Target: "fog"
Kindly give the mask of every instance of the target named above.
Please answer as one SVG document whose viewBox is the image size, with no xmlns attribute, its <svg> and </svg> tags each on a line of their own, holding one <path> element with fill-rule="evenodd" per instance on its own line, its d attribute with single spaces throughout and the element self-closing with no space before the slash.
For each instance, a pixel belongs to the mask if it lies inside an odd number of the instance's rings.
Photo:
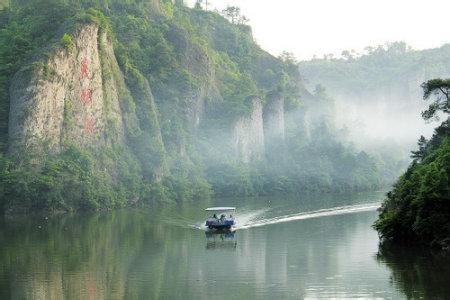
<svg viewBox="0 0 450 300">
<path fill-rule="evenodd" d="M 365 53 L 364 48 L 396 41 L 404 41 L 416 50 L 438 47 L 448 42 L 450 37 L 446 29 L 446 8 L 450 8 L 450 3 L 438 0 L 428 1 L 426 6 L 423 1 L 389 1 L 385 0 L 374 2 L 351 0 L 338 2 L 330 0 L 308 1 L 281 0 L 277 2 L 250 0 L 229 0 L 221 1 L 209 0 L 208 10 L 221 10 L 230 5 L 240 6 L 242 14 L 248 17 L 256 41 L 264 49 L 276 56 L 285 51 L 292 53 L 300 61 L 331 54 L 339 59 L 343 50 L 355 50 L 355 53 Z M 333 121 L 336 128 L 347 132 L 347 137 L 358 149 L 370 151 L 382 151 L 386 145 L 396 145 L 397 150 L 402 153 L 402 158 L 408 158 L 410 151 L 415 148 L 416 141 L 422 135 L 428 138 L 432 135 L 434 129 L 440 122 L 425 122 L 421 117 L 421 112 L 426 109 L 427 103 L 422 100 L 420 83 L 431 78 L 399 78 L 400 88 L 382 87 L 363 93 L 359 90 L 333 90 L 325 83 L 318 80 L 308 85 L 309 90 L 313 90 L 315 84 L 323 84 L 334 101 Z M 444 71 L 438 76 L 450 76 L 450 72 Z M 193 5 L 196 1 L 188 0 L 188 4 Z M 408 14 L 404 9 L 407 4 Z"/>
<path fill-rule="evenodd" d="M 377 148 L 378 145 L 390 144 L 394 144 L 404 152 L 409 153 L 410 150 L 415 148 L 416 141 L 422 135 L 428 138 L 432 136 L 433 130 L 439 122 L 425 122 L 420 116 L 422 111 L 426 109 L 427 105 L 424 101 L 420 102 L 412 103 L 407 100 L 398 98 L 394 100 L 401 104 L 397 107 L 392 108 L 392 103 L 385 100 L 382 95 L 372 95 L 364 97 L 365 102 L 361 103 L 358 98 L 353 98 L 337 95 L 336 98 L 336 125 L 341 128 L 347 128 L 349 135 L 349 139 L 355 143 L 360 149 L 370 149 Z"/>
<path fill-rule="evenodd" d="M 332 119 L 335 127 L 345 133 L 345 138 L 355 145 L 356 149 L 376 153 L 383 153 L 388 154 L 391 150 L 394 157 L 405 159 L 409 159 L 410 151 L 416 149 L 417 141 L 422 134 L 428 139 L 432 136 L 434 129 L 443 121 L 442 117 L 438 120 L 425 121 L 421 116 L 422 112 L 428 108 L 429 101 L 424 101 L 419 83 L 415 83 L 405 87 L 403 78 L 397 78 L 398 86 L 386 88 L 382 86 L 374 90 L 364 92 L 347 88 L 343 88 L 338 91 L 332 88 L 327 91 L 328 95 L 333 99 Z M 450 76 L 450 74 L 441 74 L 442 77 Z M 310 83 L 310 88 L 314 85 Z"/>
</svg>

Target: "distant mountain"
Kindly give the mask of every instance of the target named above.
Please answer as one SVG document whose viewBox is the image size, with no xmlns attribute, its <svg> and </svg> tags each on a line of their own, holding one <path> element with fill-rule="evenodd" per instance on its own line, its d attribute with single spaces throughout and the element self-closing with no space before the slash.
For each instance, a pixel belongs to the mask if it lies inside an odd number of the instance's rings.
<svg viewBox="0 0 450 300">
<path fill-rule="evenodd" d="M 426 104 L 422 99 L 421 83 L 430 79 L 442 77 L 446 78 L 450 76 L 450 43 L 439 48 L 418 51 L 412 49 L 402 42 L 397 42 L 386 46 L 368 47 L 366 54 L 359 56 L 353 55 L 348 51 L 344 52 L 345 58 L 336 59 L 330 58 L 305 61 L 300 63 L 300 71 L 306 83 L 310 88 L 321 83 L 336 100 L 340 115 L 339 122 L 350 127 L 359 127 L 364 129 L 354 133 L 354 139 L 361 135 L 378 139 L 388 138 L 406 146 L 405 150 L 411 148 L 417 137 L 422 134 L 430 136 L 436 124 L 427 125 L 419 117 L 421 111 L 425 109 Z"/>
</svg>

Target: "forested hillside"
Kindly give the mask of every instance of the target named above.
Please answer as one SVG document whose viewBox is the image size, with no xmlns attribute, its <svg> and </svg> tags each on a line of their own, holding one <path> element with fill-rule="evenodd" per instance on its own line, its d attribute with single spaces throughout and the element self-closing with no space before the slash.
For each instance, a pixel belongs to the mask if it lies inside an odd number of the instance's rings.
<svg viewBox="0 0 450 300">
<path fill-rule="evenodd" d="M 428 143 L 421 145 L 420 149 L 416 155 L 416 159 L 394 186 L 393 190 L 388 193 L 386 201 L 383 205 L 379 219 L 375 225 L 375 227 L 384 239 L 416 244 L 427 244 L 435 246 L 448 248 L 450 244 L 450 207 L 449 203 L 450 195 L 449 183 L 450 173 L 450 133 L 449 122 L 447 121 L 437 128 L 435 134 Z"/>
<path fill-rule="evenodd" d="M 439 48 L 423 50 L 414 50 L 402 41 L 375 47 L 367 47 L 363 54 L 344 50 L 339 58 L 328 55 L 324 58 L 317 58 L 309 61 L 301 62 L 299 68 L 309 87 L 322 84 L 336 99 L 339 113 L 338 123 L 349 127 L 352 138 L 357 141 L 360 146 L 379 150 L 385 148 L 392 152 L 400 150 L 405 157 L 419 135 L 431 136 L 433 129 L 439 124 L 427 124 L 417 117 L 422 110 L 426 109 L 426 103 L 420 100 L 422 96 L 420 86 L 424 82 L 433 78 L 446 78 L 450 76 L 450 45 L 445 45 Z M 361 136 L 366 136 L 362 142 Z"/>
<path fill-rule="evenodd" d="M 135 0 L 128 1 L 110 0 L 15 0 L 0 11 L 0 138 L 2 153 L 0 160 L 0 207 L 9 211 L 22 210 L 92 210 L 166 201 L 190 201 L 200 197 L 269 194 L 281 192 L 302 192 L 306 190 L 335 191 L 374 189 L 389 183 L 396 176 L 393 165 L 353 148 L 334 122 L 332 97 L 319 88 L 310 93 L 302 82 L 297 63 L 288 56 L 276 58 L 264 51 L 254 42 L 250 28 L 241 16 L 205 11 L 199 6 L 188 8 L 181 1 Z"/>
<path fill-rule="evenodd" d="M 392 241 L 413 244 L 423 244 L 441 248 L 450 249 L 450 120 L 447 115 L 450 111 L 450 100 L 448 92 L 450 88 L 449 80 L 435 79 L 422 84 L 425 99 L 432 99 L 432 102 L 427 110 L 422 113 L 423 118 L 427 120 L 437 118 L 439 113 L 444 113 L 447 120 L 435 129 L 434 135 L 428 140 L 422 135 L 418 142 L 418 149 L 412 152 L 413 161 L 404 175 L 396 182 L 392 191 L 387 194 L 387 198 L 381 207 L 379 217 L 374 226 L 385 241 Z"/>
<path fill-rule="evenodd" d="M 450 71 L 450 45 L 445 45 L 439 48 L 424 50 L 414 50 L 403 42 L 397 42 L 386 45 L 373 47 L 367 47 L 364 54 L 347 51 L 342 51 L 342 57 L 338 58 L 328 55 L 324 58 L 318 58 L 307 61 L 301 62 L 300 67 L 303 75 L 312 84 L 324 84 L 330 91 L 340 94 L 349 94 L 366 95 L 383 89 L 387 90 L 396 86 L 409 88 L 420 97 L 420 84 L 425 80 L 421 78 L 429 78 L 442 77 Z"/>
</svg>

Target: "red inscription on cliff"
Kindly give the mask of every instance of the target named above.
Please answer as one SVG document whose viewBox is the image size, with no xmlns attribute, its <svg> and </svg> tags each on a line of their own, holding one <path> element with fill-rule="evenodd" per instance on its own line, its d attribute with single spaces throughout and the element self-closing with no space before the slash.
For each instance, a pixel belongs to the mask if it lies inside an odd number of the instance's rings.
<svg viewBox="0 0 450 300">
<path fill-rule="evenodd" d="M 90 78 L 88 68 L 88 61 L 86 57 L 84 57 L 81 61 L 80 77 L 80 81 L 82 81 L 85 77 L 87 80 L 87 82 L 90 86 Z M 84 121 L 84 132 L 87 134 L 91 135 L 95 133 L 95 124 L 96 120 L 90 117 L 86 117 Z M 90 104 L 92 101 L 92 91 L 89 87 L 88 89 L 82 89 L 80 93 L 80 99 L 84 106 L 85 105 Z"/>
<path fill-rule="evenodd" d="M 93 134 L 95 131 L 94 125 L 94 121 L 93 119 L 88 117 L 88 118 L 85 119 L 84 125 L 84 129 L 87 134 Z"/>
<path fill-rule="evenodd" d="M 86 89 L 81 91 L 80 98 L 83 104 L 87 104 L 91 103 L 92 99 L 92 91 L 90 89 Z"/>
<path fill-rule="evenodd" d="M 87 58 L 86 57 L 82 59 L 81 64 L 80 80 L 84 78 L 86 76 L 87 79 L 89 79 L 88 66 Z"/>
</svg>

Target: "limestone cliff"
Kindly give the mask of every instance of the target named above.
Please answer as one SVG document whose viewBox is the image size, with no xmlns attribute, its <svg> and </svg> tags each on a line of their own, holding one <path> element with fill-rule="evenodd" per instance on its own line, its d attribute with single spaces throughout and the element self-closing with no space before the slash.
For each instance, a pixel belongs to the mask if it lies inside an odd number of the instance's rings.
<svg viewBox="0 0 450 300">
<path fill-rule="evenodd" d="M 4 136 L 8 130 L 9 158 L 19 172 L 31 174 L 29 181 L 43 194 L 21 193 L 13 186 L 7 190 L 27 208 L 40 206 L 57 210 L 109 208 L 166 198 L 175 199 L 194 198 L 196 194 L 210 194 L 213 167 L 217 166 L 217 178 L 222 178 L 220 168 L 235 168 L 236 163 L 245 170 L 273 161 L 267 154 L 274 151 L 273 144 L 285 145 L 285 106 L 291 109 L 290 100 L 296 96 L 297 68 L 270 55 L 255 44 L 249 27 L 234 24 L 218 13 L 188 8 L 178 1 L 109 1 L 93 4 L 87 0 L 81 0 L 69 8 L 64 0 L 55 0 L 61 9 L 50 10 L 29 0 L 17 7 L 17 16 L 11 14 L 10 35 L 0 36 L 0 40 L 18 44 L 10 49 L 22 47 L 9 37 L 15 36 L 15 22 L 30 14 L 19 8 L 35 8 L 49 19 L 57 16 L 62 21 L 56 24 L 40 23 L 46 17 L 34 18 L 30 23 L 42 28 L 51 28 L 45 36 L 21 27 L 34 48 L 17 56 L 21 58 L 0 85 L 0 90 L 9 88 L 9 93 L 5 93 L 0 113 L 9 111 L 9 119 L 0 124 Z M 76 199 L 68 192 L 73 186 L 86 188 Z M 32 199 L 49 199 L 55 199 L 50 204 Z M 70 172 L 74 161 L 78 172 Z M 4 207 L 15 207 L 8 202 Z M 25 202 L 22 194 L 29 196 Z M 66 198 L 74 201 L 68 204 Z"/>
<path fill-rule="evenodd" d="M 252 102 L 253 108 L 250 116 L 239 118 L 234 125 L 233 130 L 233 145 L 237 156 L 242 162 L 247 163 L 254 161 L 259 161 L 263 160 L 265 151 L 264 146 L 263 110 L 263 107 L 260 99 L 255 98 Z"/>
<path fill-rule="evenodd" d="M 25 67 L 15 75 L 11 88 L 11 101 L 9 127 L 10 145 L 10 151 L 14 151 L 18 147 L 23 146 L 28 149 L 43 150 L 44 145 L 52 152 L 59 152 L 64 143 L 69 142 L 85 148 L 89 146 L 102 147 L 106 142 L 106 128 L 108 123 L 114 133 L 114 140 L 123 141 L 123 126 L 119 103 L 118 85 L 103 72 L 99 53 L 100 47 L 104 49 L 106 55 L 105 59 L 114 65 L 114 56 L 107 57 L 113 53 L 104 33 L 99 37 L 99 27 L 93 24 L 81 27 L 75 34 L 72 47 L 54 49 L 48 58 L 42 58 Z"/>
<path fill-rule="evenodd" d="M 269 98 L 264 109 L 264 130 L 266 143 L 276 142 L 280 142 L 284 141 L 285 137 L 285 117 L 284 102 L 284 98 L 279 95 L 274 95 L 269 97 Z"/>
<path fill-rule="evenodd" d="M 116 146 L 127 147 L 132 144 L 137 151 L 152 155 L 152 159 L 148 159 L 139 153 L 136 154 L 143 166 L 144 175 L 160 181 L 164 170 L 163 147 L 156 106 L 148 82 L 137 72 L 129 72 L 126 80 L 118 65 L 111 42 L 105 32 L 101 30 L 97 24 L 92 23 L 77 26 L 72 35 L 72 43 L 65 47 L 58 45 L 48 50 L 49 54 L 38 58 L 23 68 L 14 76 L 10 91 L 11 98 L 9 126 L 10 153 L 16 153 L 20 148 L 35 153 L 58 153 L 67 145 L 75 145 L 81 148 L 93 150 Z"/>
<path fill-rule="evenodd" d="M 73 44 L 67 47 L 58 46 L 50 49 L 48 56 L 38 58 L 23 68 L 15 76 L 10 89 L 11 101 L 9 126 L 10 152 L 14 153 L 20 148 L 40 152 L 59 153 L 67 144 L 73 144 L 86 149 L 100 149 L 111 144 L 130 145 L 136 152 L 141 153 L 141 162 L 145 170 L 152 170 L 146 175 L 158 181 L 162 179 L 164 172 L 164 147 L 155 103 L 148 81 L 135 70 L 128 71 L 126 77 L 119 68 L 112 45 L 106 33 L 102 32 L 96 24 L 80 25 L 72 35 Z M 265 155 L 265 134 L 272 141 L 284 138 L 284 100 L 280 97 L 271 97 L 266 105 L 263 122 L 263 105 L 261 100 L 255 98 L 252 103 L 252 111 L 249 116 L 241 117 L 234 122 L 231 129 L 231 146 L 234 150 L 236 158 L 245 163 L 263 160 Z M 206 53 L 183 40 L 184 35 L 172 30 L 170 38 L 180 55 L 183 65 L 203 83 L 187 95 L 188 100 L 184 110 L 188 132 L 195 133 L 203 116 L 205 98 L 221 99 L 218 89 L 212 62 Z M 181 156 L 186 157 L 185 143 L 181 140 L 179 152 Z"/>
</svg>

